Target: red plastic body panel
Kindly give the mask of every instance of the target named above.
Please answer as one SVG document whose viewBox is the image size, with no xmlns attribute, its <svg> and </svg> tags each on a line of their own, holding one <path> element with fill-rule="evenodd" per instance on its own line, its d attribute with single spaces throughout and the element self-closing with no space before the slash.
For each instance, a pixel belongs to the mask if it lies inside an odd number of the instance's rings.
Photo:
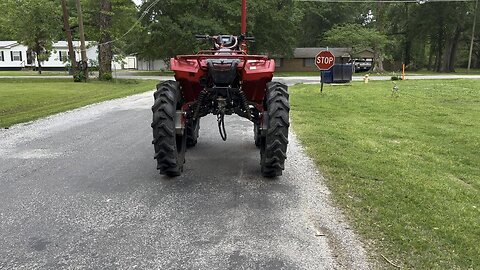
<svg viewBox="0 0 480 270">
<path fill-rule="evenodd" d="M 186 102 L 191 102 L 197 99 L 199 93 L 203 90 L 200 84 L 200 78 L 207 75 L 207 66 L 206 61 L 209 59 L 238 59 L 241 61 L 237 68 L 237 73 L 240 78 L 242 86 L 242 90 L 245 94 L 248 100 L 261 105 L 265 94 L 266 84 L 272 80 L 273 75 L 275 68 L 275 61 L 269 59 L 265 56 L 253 55 L 247 55 L 241 52 L 234 52 L 230 54 L 219 54 L 215 51 L 203 51 L 196 55 L 185 55 L 170 59 L 170 69 L 175 72 L 175 79 L 180 83 L 183 96 Z"/>
</svg>

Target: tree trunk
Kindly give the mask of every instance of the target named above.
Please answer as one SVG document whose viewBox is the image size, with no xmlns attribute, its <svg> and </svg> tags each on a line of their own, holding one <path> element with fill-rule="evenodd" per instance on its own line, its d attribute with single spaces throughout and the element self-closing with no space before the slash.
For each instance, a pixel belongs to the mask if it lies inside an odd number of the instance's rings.
<svg viewBox="0 0 480 270">
<path fill-rule="evenodd" d="M 450 64 L 449 69 L 451 72 L 455 72 L 455 62 L 457 57 L 458 47 L 460 41 L 461 33 L 463 32 L 460 26 L 457 25 L 455 34 L 454 36 L 452 45 L 451 52 Z"/>
<path fill-rule="evenodd" d="M 383 62 L 383 55 L 381 50 L 377 47 L 378 48 L 373 48 L 374 52 L 374 62 L 373 71 L 376 72 L 382 72 L 384 71 Z M 377 18 L 376 25 L 377 31 L 382 34 L 384 33 L 383 16 L 383 3 L 377 1 L 376 6 Z"/>
<path fill-rule="evenodd" d="M 42 72 L 42 69 L 40 57 L 41 52 L 38 48 L 36 51 L 36 57 L 38 65 L 38 72 L 41 76 Z"/>
<path fill-rule="evenodd" d="M 439 30 L 439 32 L 437 36 L 436 52 L 435 65 L 435 70 L 436 72 L 440 72 L 442 64 L 442 60 L 443 44 L 443 30 Z"/>
<path fill-rule="evenodd" d="M 449 38 L 448 38 L 445 45 L 444 50 L 442 62 L 442 64 L 440 68 L 440 72 L 450 72 L 449 68 L 450 66 L 451 54 L 452 40 Z"/>
<path fill-rule="evenodd" d="M 111 41 L 112 41 L 110 33 L 109 33 L 112 22 L 111 14 L 112 8 L 110 0 L 100 0 L 100 7 L 99 26 L 101 34 L 100 33 L 99 48 L 99 80 L 112 80 L 112 70 L 111 65 L 113 57 L 112 46 Z"/>
<path fill-rule="evenodd" d="M 429 56 L 428 61 L 427 70 L 432 70 L 432 65 L 433 59 L 435 52 L 435 48 L 433 47 L 433 43 L 431 40 L 431 44 L 429 48 Z"/>
<path fill-rule="evenodd" d="M 405 3 L 406 26 L 405 37 L 405 42 L 404 47 L 405 45 L 404 58 L 404 62 L 405 66 L 408 66 L 410 64 L 411 58 L 411 53 L 412 41 L 410 33 L 409 21 L 409 13 L 408 9 L 409 3 Z"/>
<path fill-rule="evenodd" d="M 382 72 L 384 71 L 383 62 L 383 58 L 382 53 L 379 48 L 375 47 L 373 48 L 374 52 L 373 67 L 372 71 L 375 72 Z"/>
<path fill-rule="evenodd" d="M 480 66 L 480 58 L 478 53 L 474 53 L 475 58 L 474 56 L 475 61 L 473 67 L 474 68 L 479 68 Z"/>
<path fill-rule="evenodd" d="M 461 28 L 457 25 L 455 29 L 455 31 L 453 37 L 449 38 L 448 39 L 444 49 L 443 62 L 441 68 L 441 72 L 454 72 L 455 70 L 454 68 L 456 55 L 457 53 L 458 45 L 461 33 Z"/>
<path fill-rule="evenodd" d="M 411 53 L 412 41 L 408 38 L 405 43 L 405 54 L 404 63 L 407 67 L 410 64 L 411 60 Z"/>
</svg>

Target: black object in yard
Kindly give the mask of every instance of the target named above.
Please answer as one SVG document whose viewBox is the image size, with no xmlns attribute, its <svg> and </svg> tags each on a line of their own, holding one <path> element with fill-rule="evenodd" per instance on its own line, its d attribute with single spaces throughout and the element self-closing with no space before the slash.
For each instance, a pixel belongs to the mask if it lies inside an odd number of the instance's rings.
<svg viewBox="0 0 480 270">
<path fill-rule="evenodd" d="M 321 81 L 324 83 L 347 83 L 351 81 L 352 81 L 353 70 L 352 65 L 353 64 L 335 64 L 330 70 L 324 71 L 321 74 Z"/>
</svg>

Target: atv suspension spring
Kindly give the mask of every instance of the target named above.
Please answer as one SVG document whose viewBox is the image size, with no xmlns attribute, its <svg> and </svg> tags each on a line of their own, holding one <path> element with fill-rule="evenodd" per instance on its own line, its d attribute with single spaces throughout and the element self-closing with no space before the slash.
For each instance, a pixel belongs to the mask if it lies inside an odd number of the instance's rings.
<svg viewBox="0 0 480 270">
<path fill-rule="evenodd" d="M 240 90 L 239 93 L 242 100 L 243 106 L 245 111 L 246 111 L 247 117 L 249 120 L 253 120 L 252 119 L 250 108 L 248 102 L 248 100 L 244 92 Z"/>
<path fill-rule="evenodd" d="M 207 94 L 207 92 L 205 91 L 201 91 L 198 96 L 197 102 L 194 113 L 193 118 L 195 120 L 199 118 L 199 114 L 200 114 L 201 107 Z"/>
<path fill-rule="evenodd" d="M 223 141 L 226 141 L 227 139 L 227 135 L 225 127 L 224 118 L 224 113 L 221 113 L 217 115 L 217 119 L 219 131 L 221 137 Z"/>
</svg>

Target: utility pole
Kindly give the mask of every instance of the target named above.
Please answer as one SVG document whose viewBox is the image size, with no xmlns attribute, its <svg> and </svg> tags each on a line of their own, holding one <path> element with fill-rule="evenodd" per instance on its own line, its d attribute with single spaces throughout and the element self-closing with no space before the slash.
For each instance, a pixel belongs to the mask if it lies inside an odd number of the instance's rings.
<svg viewBox="0 0 480 270">
<path fill-rule="evenodd" d="M 69 50 L 69 55 L 71 66 L 71 70 L 74 76 L 75 76 L 76 72 L 76 57 L 75 52 L 73 46 L 71 28 L 70 30 L 69 20 L 69 16 L 65 0 L 60 0 L 61 2 L 62 10 L 63 14 L 64 30 L 66 34 Z"/>
<path fill-rule="evenodd" d="M 84 76 L 85 82 L 88 78 L 88 61 L 86 52 L 85 39 L 84 31 L 83 16 L 80 0 L 76 0 L 76 6 L 78 15 L 79 31 L 80 36 L 81 46 L 82 68 L 84 73 Z"/>
<path fill-rule="evenodd" d="M 474 18 L 472 30 L 471 42 L 470 47 L 469 56 L 468 67 L 468 71 L 470 71 L 471 65 L 472 55 L 474 42 L 475 30 L 477 15 L 478 4 L 478 0 L 476 2 L 474 13 Z"/>
</svg>

